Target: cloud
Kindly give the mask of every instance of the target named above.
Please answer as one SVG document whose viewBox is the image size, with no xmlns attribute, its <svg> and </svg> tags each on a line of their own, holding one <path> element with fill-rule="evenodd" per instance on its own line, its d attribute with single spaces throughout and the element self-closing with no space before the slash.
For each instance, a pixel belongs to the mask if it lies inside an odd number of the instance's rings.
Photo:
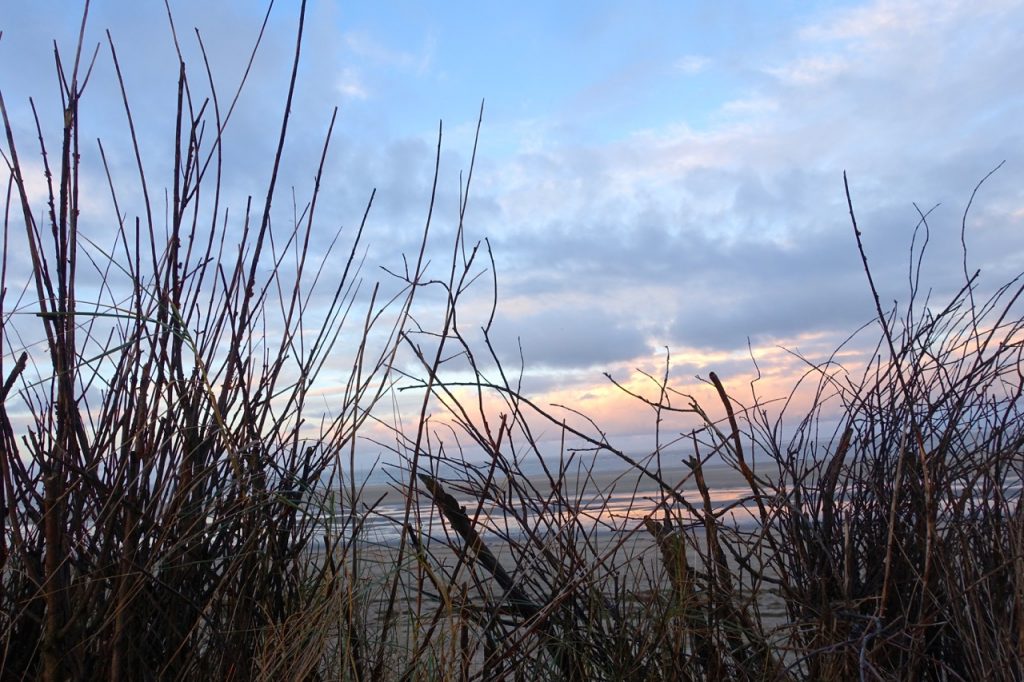
<svg viewBox="0 0 1024 682">
<path fill-rule="evenodd" d="M 531 61 L 519 90 L 502 81 L 473 96 L 489 98 L 464 229 L 470 239 L 488 237 L 496 250 L 500 301 L 495 333 L 501 357 L 517 360 L 519 338 L 538 390 L 607 399 L 594 385 L 601 369 L 647 366 L 665 344 L 691 374 L 726 367 L 743 377 L 747 339 L 781 370 L 793 370 L 774 349 L 777 343 L 823 354 L 873 314 L 854 242 L 842 182 L 847 170 L 863 239 L 886 307 L 906 293 L 910 238 L 922 210 L 940 204 L 929 220 L 928 282 L 936 301 L 961 284 L 960 219 L 974 184 L 1004 158 L 1008 164 L 982 187 L 967 223 L 970 267 L 984 267 L 985 283 L 1012 276 L 1024 261 L 1022 188 L 1024 47 L 1019 39 L 1024 13 L 1020 2 L 869 2 L 816 15 L 809 21 L 772 26 L 772 39 L 752 39 L 732 50 L 679 56 L 678 43 L 654 46 L 642 55 L 578 55 L 580 78 L 558 69 L 556 86 L 529 90 L 545 70 Z M 439 48 L 441 33 L 427 25 L 396 34 L 360 28 L 341 33 L 330 3 L 318 3 L 317 21 L 311 21 L 273 220 L 284 229 L 307 202 L 332 107 L 344 104 L 327 162 L 312 247 L 323 250 L 341 225 L 353 232 L 373 187 L 379 190 L 367 225 L 368 280 L 381 275 L 378 264 L 400 271 L 403 254 L 416 254 L 432 191 L 436 100 L 434 73 L 448 72 L 461 89 L 470 82 Z M 94 10 L 88 41 L 100 40 L 109 25 L 119 50 L 154 196 L 169 185 L 177 66 L 162 10 L 135 3 L 100 3 Z M 249 194 L 258 198 L 267 183 L 294 46 L 295 12 L 277 10 L 224 140 L 232 167 L 224 175 L 224 195 L 237 225 Z M 35 95 L 45 127 L 62 120 L 47 47 L 55 33 L 66 52 L 78 24 L 59 12 L 48 25 L 32 21 L 30 2 L 11 7 L 12 29 L 0 44 L 0 82 L 24 151 L 35 141 L 26 95 Z M 191 26 L 201 27 L 223 108 L 240 80 L 263 14 L 244 3 L 175 3 L 176 20 L 197 104 L 207 95 L 206 77 Z M 103 46 L 83 107 L 91 138 L 102 137 L 129 218 L 141 213 L 134 165 L 108 53 Z M 428 257 L 433 275 L 442 271 L 458 226 L 459 172 L 467 170 L 473 126 L 453 127 L 448 120 Z M 82 144 L 94 197 L 107 198 L 94 143 Z M 558 53 L 526 54 L 544 41 L 519 45 L 501 61 L 559 59 Z M 497 24 L 472 31 L 482 43 L 497 42 L 504 27 Z M 388 107 L 420 117 L 416 126 L 400 129 Z M 597 119 L 616 118 L 627 123 L 593 133 Z M 97 230 L 110 215 L 97 209 L 85 219 Z M 424 290 L 422 302 L 435 304 L 437 292 Z"/>
<path fill-rule="evenodd" d="M 350 98 L 364 100 L 369 97 L 369 92 L 361 76 L 357 70 L 351 67 L 345 67 L 339 73 L 336 80 L 336 89 L 344 96 Z"/>
<path fill-rule="evenodd" d="M 919 216 L 914 206 L 942 205 L 932 216 L 926 269 L 936 302 L 962 285 L 959 263 L 959 220 L 973 185 L 1001 159 L 1024 157 L 1024 138 L 1014 133 L 1024 104 L 1015 85 L 1023 77 L 1024 50 L 1001 25 L 1020 25 L 1019 8 L 1004 7 L 1001 14 L 975 9 L 975 5 L 948 3 L 927 19 L 927 38 L 920 38 L 921 4 L 871 5 L 852 14 L 840 12 L 795 35 L 795 53 L 764 69 L 721 108 L 722 117 L 699 129 L 680 121 L 599 145 L 543 140 L 500 168 L 486 190 L 495 193 L 500 211 L 492 224 L 506 300 L 523 307 L 542 299 L 546 318 L 557 319 L 559 311 L 580 328 L 608 335 L 602 358 L 615 359 L 665 343 L 690 349 L 742 349 L 747 341 L 784 344 L 825 333 L 837 343 L 873 316 L 873 306 L 856 252 L 843 189 L 843 171 L 847 169 L 861 227 L 885 306 L 906 295 L 910 240 Z M 1020 253 L 1013 214 L 1024 201 L 1009 165 L 987 183 L 975 205 L 969 241 L 971 260 L 1012 276 L 1002 249 Z M 574 362 L 556 335 L 526 350 L 528 358 L 558 357 L 563 366 L 585 367 L 591 358 Z M 979 52 L 955 48 L 984 34 L 989 38 Z M 621 329 L 640 330 L 635 338 L 617 338 Z M 579 311 L 595 315 L 593 326 L 578 318 Z"/>
<path fill-rule="evenodd" d="M 780 105 L 777 100 L 764 96 L 750 96 L 727 101 L 720 107 L 720 112 L 729 115 L 749 116 L 770 113 L 777 111 Z"/>
<path fill-rule="evenodd" d="M 844 58 L 834 55 L 820 55 L 789 62 L 784 67 L 769 67 L 764 70 L 785 85 L 802 86 L 809 86 L 820 85 L 841 75 L 850 69 L 850 65 Z"/>
<path fill-rule="evenodd" d="M 864 45 L 872 47 L 889 47 L 900 40 L 953 31 L 971 20 L 1012 16 L 1021 8 L 1018 0 L 995 0 L 983 3 L 965 2 L 961 0 L 945 0 L 941 2 L 918 0 L 875 0 L 860 5 L 838 10 L 828 18 L 827 22 L 810 24 L 800 31 L 801 38 L 811 41 L 861 41 Z"/>
<path fill-rule="evenodd" d="M 437 46 L 437 38 L 432 34 L 428 34 L 422 47 L 418 52 L 413 52 L 390 48 L 366 31 L 348 31 L 343 34 L 343 41 L 348 50 L 355 55 L 369 60 L 379 65 L 413 72 L 421 75 L 427 73 L 432 65 Z"/>
<path fill-rule="evenodd" d="M 615 363 L 648 353 L 649 347 L 644 333 L 629 320 L 608 309 L 589 305 L 573 306 L 557 305 L 551 308 L 525 311 L 521 314 L 503 315 L 497 320 L 492 331 L 500 357 L 505 364 L 517 364 L 519 357 L 519 346 L 531 365 L 546 368 L 591 368 L 604 369 Z"/>
<path fill-rule="evenodd" d="M 676 60 L 673 64 L 673 68 L 682 73 L 689 75 L 694 75 L 705 71 L 711 64 L 710 58 L 699 55 L 687 55 Z"/>
</svg>

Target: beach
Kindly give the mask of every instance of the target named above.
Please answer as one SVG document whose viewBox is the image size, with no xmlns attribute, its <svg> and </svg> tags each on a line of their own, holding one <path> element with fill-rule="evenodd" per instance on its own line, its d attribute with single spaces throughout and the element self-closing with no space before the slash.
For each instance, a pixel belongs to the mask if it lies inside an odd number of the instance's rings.
<svg viewBox="0 0 1024 682">
<path fill-rule="evenodd" d="M 537 493 L 532 508 L 520 506 L 514 519 L 508 519 L 510 508 L 489 495 L 482 505 L 463 491 L 456 498 L 479 534 L 479 544 L 470 548 L 422 490 L 410 511 L 412 529 L 403 548 L 397 529 L 405 509 L 401 493 L 392 486 L 365 487 L 365 499 L 380 500 L 365 534 L 340 561 L 354 576 L 361 594 L 370 596 L 360 617 L 371 628 L 379 624 L 387 610 L 389 587 L 396 580 L 394 634 L 397 647 L 429 646 L 448 656 L 464 655 L 458 647 L 470 646 L 471 669 L 478 670 L 485 664 L 484 634 L 496 628 L 527 645 L 532 633 L 564 627 L 566 604 L 577 603 L 581 595 L 600 595 L 599 600 L 571 618 L 600 619 L 609 627 L 616 621 L 672 612 L 672 603 L 690 603 L 678 617 L 689 623 L 686 611 L 710 598 L 699 590 L 681 594 L 661 545 L 644 518 L 664 522 L 667 507 L 676 524 L 669 533 L 685 550 L 687 571 L 706 572 L 709 559 L 705 524 L 686 520 L 677 501 L 662 494 L 650 478 L 631 472 L 604 471 L 572 481 L 565 490 L 553 491 L 547 478 L 533 476 L 528 483 Z M 769 627 L 785 622 L 784 602 L 767 587 L 737 580 L 728 599 L 738 613 L 756 605 L 759 622 Z M 714 509 L 722 510 L 743 500 L 744 479 L 727 467 L 708 467 L 704 474 Z M 704 503 L 687 468 L 663 468 L 662 479 L 681 483 L 673 489 L 697 509 Z M 720 518 L 720 542 L 746 543 L 749 537 L 724 529 L 737 528 L 736 517 L 749 522 L 750 515 L 741 504 Z M 500 626 L 493 619 L 501 615 L 508 622 L 537 620 L 534 627 Z M 552 501 L 556 499 L 568 507 L 554 514 Z M 493 487 L 499 491 L 507 483 L 496 478 Z M 503 572 L 509 582 L 503 585 L 497 574 Z"/>
</svg>

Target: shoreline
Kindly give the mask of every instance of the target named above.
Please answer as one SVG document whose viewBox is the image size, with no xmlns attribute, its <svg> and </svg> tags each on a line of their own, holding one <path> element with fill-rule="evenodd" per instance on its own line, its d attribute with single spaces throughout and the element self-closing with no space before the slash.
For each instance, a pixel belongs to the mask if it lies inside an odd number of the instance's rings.
<svg viewBox="0 0 1024 682">
<path fill-rule="evenodd" d="M 636 469 L 624 467 L 618 471 L 607 468 L 576 473 L 567 470 L 561 483 L 570 484 L 562 490 L 567 494 L 624 493 L 632 490 L 639 496 L 660 493 L 661 489 L 653 479 Z M 376 473 L 355 481 L 360 502 L 374 502 L 382 498 L 382 502 L 395 503 L 404 497 L 397 483 L 390 481 L 370 480 L 380 476 Z M 710 491 L 746 489 L 746 482 L 740 472 L 725 463 L 703 466 L 704 477 Z M 661 479 L 683 494 L 698 493 L 692 470 L 680 463 L 661 468 Z M 541 473 L 530 473 L 523 478 L 543 496 L 552 492 L 551 481 Z M 350 481 L 346 480 L 342 486 L 334 486 L 330 490 L 336 493 L 340 492 L 343 499 L 350 495 Z M 493 486 L 501 489 L 506 485 L 507 477 L 495 475 Z M 446 485 L 450 479 L 448 475 L 441 476 L 423 469 Z M 471 497 L 458 494 L 453 488 L 452 493 L 459 501 L 472 501 Z M 400 470 L 404 477 L 408 476 L 408 470 Z"/>
<path fill-rule="evenodd" d="M 529 533 L 550 533 L 556 528 L 559 520 L 584 526 L 587 533 L 602 536 L 636 529 L 646 516 L 658 514 L 665 502 L 680 514 L 685 524 L 688 516 L 678 503 L 650 478 L 635 470 L 586 472 L 579 476 L 564 476 L 561 487 L 555 486 L 545 476 L 516 479 L 516 491 L 509 493 L 506 478 L 495 478 L 485 495 L 473 496 L 472 487 L 459 480 L 442 480 L 441 484 L 476 523 L 477 530 L 488 541 L 516 540 Z M 405 494 L 393 483 L 376 483 L 363 486 L 353 511 L 356 517 L 366 517 L 362 536 L 382 546 L 398 543 L 407 502 Z M 713 507 L 717 510 L 728 508 L 732 526 L 745 526 L 751 519 L 751 512 L 742 502 L 751 493 L 740 472 L 723 465 L 705 468 L 704 474 Z M 415 493 L 409 520 L 426 535 L 443 537 L 445 527 L 434 502 L 420 484 Z M 690 469 L 681 466 L 663 467 L 661 476 L 695 508 L 702 509 L 704 503 Z M 349 490 L 342 489 L 340 503 L 335 488 L 330 518 L 336 523 L 347 518 Z M 508 493 L 518 500 L 515 514 L 511 514 L 504 500 L 494 498 Z M 322 519 L 325 509 L 317 510 Z"/>
</svg>

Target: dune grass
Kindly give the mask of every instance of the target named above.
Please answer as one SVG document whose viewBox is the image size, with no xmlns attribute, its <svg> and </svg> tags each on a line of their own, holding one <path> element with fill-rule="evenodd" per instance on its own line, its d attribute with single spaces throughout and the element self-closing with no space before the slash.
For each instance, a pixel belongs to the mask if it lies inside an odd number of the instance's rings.
<svg viewBox="0 0 1024 682">
<path fill-rule="evenodd" d="M 469 168 L 445 278 L 425 274 L 434 200 L 428 207 L 422 246 L 387 299 L 360 274 L 363 227 L 338 234 L 329 253 L 311 251 L 321 176 L 335 123 L 326 126 L 323 156 L 305 205 L 284 230 L 270 221 L 298 69 L 294 68 L 278 128 L 280 141 L 265 190 L 240 216 L 221 205 L 222 176 L 230 167 L 220 142 L 231 108 L 212 88 L 208 67 L 181 64 L 173 173 L 165 183 L 146 174 L 112 40 L 103 47 L 118 70 L 127 139 L 138 163 L 136 183 L 106 187 L 119 222 L 114 239 L 87 231 L 80 206 L 81 133 L 78 111 L 91 63 L 58 64 L 65 114 L 56 148 L 38 121 L 38 141 L 17 140 L 0 92 L 8 173 L 4 215 L 0 436 L 0 676 L 6 679 L 564 679 L 568 680 L 1017 679 L 1024 677 L 1024 520 L 1021 508 L 1021 282 L 1016 278 L 982 299 L 977 276 L 964 275 L 963 289 L 939 307 L 918 293 L 922 246 L 915 250 L 902 313 L 881 307 L 850 201 L 854 237 L 877 308 L 875 358 L 857 374 L 831 360 L 810 362 L 800 386 L 816 396 L 808 410 L 738 400 L 713 372 L 708 379 L 718 399 L 704 405 L 669 384 L 669 363 L 650 397 L 635 395 L 656 413 L 691 413 L 698 425 L 668 445 L 638 454 L 616 446 L 593 421 L 570 427 L 562 412 L 534 403 L 500 362 L 489 333 L 464 335 L 456 315 L 470 286 L 483 287 L 494 266 L 487 243 L 469 243 L 462 229 L 472 172 Z M 382 500 L 356 476 L 355 452 L 369 443 L 395 452 L 392 488 L 403 499 L 403 512 L 386 517 L 397 540 L 383 543 L 368 529 L 381 519 Z M 327 418 L 311 399 L 324 364 L 347 352 L 348 381 Z M 31 261 L 27 294 L 19 298 L 7 248 L 23 231 Z M 738 502 L 716 504 L 713 462 L 722 462 L 745 490 Z M 442 290 L 437 328 L 423 328 L 412 312 L 422 289 Z M 23 159 L 29 147 L 47 169 L 45 197 L 32 194 Z M 598 456 L 621 462 L 614 487 L 594 470 Z M 634 518 L 606 528 L 624 489 Z M 536 436 L 541 423 L 563 434 L 562 446 Z M 419 395 L 419 409 L 395 419 L 393 409 Z M 154 216 L 167 186 L 166 229 Z M 416 359 L 419 370 L 400 369 L 399 357 Z M 202 83 L 211 88 L 209 100 L 192 100 Z"/>
</svg>

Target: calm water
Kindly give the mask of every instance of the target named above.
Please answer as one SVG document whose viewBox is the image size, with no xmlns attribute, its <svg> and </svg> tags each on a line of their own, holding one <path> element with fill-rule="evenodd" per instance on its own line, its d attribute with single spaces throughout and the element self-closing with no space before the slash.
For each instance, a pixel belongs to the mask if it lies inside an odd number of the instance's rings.
<svg viewBox="0 0 1024 682">
<path fill-rule="evenodd" d="M 650 480 L 633 478 L 616 480 L 616 473 L 600 472 L 578 492 L 563 495 L 562 505 L 538 482 L 539 496 L 524 503 L 517 498 L 514 505 L 507 499 L 505 507 L 514 507 L 515 513 L 508 513 L 492 501 L 480 502 L 454 489 L 448 489 L 472 519 L 476 516 L 476 529 L 487 539 L 519 539 L 529 530 L 543 536 L 553 532 L 559 526 L 575 522 L 587 534 L 613 533 L 637 527 L 645 516 L 654 514 L 659 519 L 664 498 Z M 354 515 L 357 519 L 365 515 L 361 531 L 362 538 L 372 543 L 393 544 L 399 540 L 405 512 L 405 501 L 398 491 L 382 484 L 369 482 Z M 709 467 L 706 473 L 711 491 L 711 506 L 717 511 L 725 510 L 722 518 L 727 522 L 739 524 L 753 523 L 752 510 L 743 502 L 750 490 L 737 484 L 737 475 L 729 469 Z M 410 516 L 410 525 L 428 536 L 443 537 L 445 532 L 441 516 L 426 494 L 422 493 Z M 343 504 L 336 504 L 332 516 L 320 515 L 321 523 L 331 523 L 335 536 L 349 536 L 351 522 Z M 691 482 L 681 488 L 681 492 L 690 504 L 699 509 L 704 503 Z M 685 471 L 665 472 L 664 479 L 673 483 L 681 481 Z M 370 510 L 368 506 L 386 493 L 384 500 Z M 670 499 L 669 504 L 673 510 L 681 510 L 680 506 Z"/>
<path fill-rule="evenodd" d="M 593 534 L 608 534 L 636 529 L 649 514 L 660 520 L 665 497 L 649 479 L 626 478 L 613 471 L 598 471 L 579 493 L 563 494 L 564 506 L 556 506 L 556 496 L 548 494 L 546 483 L 535 483 L 540 495 L 524 503 L 513 494 L 514 504 L 507 498 L 504 507 L 515 509 L 515 514 L 506 511 L 491 500 L 479 501 L 452 488 L 446 490 L 458 499 L 470 518 L 476 518 L 476 528 L 485 539 L 517 540 L 529 531 L 543 537 L 557 531 L 558 527 L 574 523 L 589 536 Z M 357 520 L 362 519 L 361 538 L 368 542 L 389 545 L 399 542 L 405 511 L 405 500 L 399 492 L 379 479 L 370 479 L 353 515 Z M 723 523 L 742 528 L 751 528 L 757 524 L 756 507 L 749 499 L 750 491 L 737 472 L 727 467 L 707 467 L 705 474 L 710 490 L 711 505 Z M 409 524 L 426 536 L 442 539 L 445 535 L 445 522 L 428 496 L 423 492 L 411 511 Z M 332 514 L 317 513 L 319 523 L 331 525 L 334 536 L 348 537 L 351 532 L 351 517 L 342 503 L 329 504 Z M 688 503 L 700 511 L 704 503 L 691 480 L 677 488 Z M 1007 485 L 1002 494 L 1013 502 L 1020 497 L 1022 487 L 1020 481 Z M 681 514 L 684 525 L 691 521 L 682 505 L 668 498 L 674 521 Z M 673 484 L 682 480 L 688 470 L 672 469 L 664 472 L 663 479 Z M 382 494 L 386 497 L 374 507 L 369 508 Z"/>
</svg>

